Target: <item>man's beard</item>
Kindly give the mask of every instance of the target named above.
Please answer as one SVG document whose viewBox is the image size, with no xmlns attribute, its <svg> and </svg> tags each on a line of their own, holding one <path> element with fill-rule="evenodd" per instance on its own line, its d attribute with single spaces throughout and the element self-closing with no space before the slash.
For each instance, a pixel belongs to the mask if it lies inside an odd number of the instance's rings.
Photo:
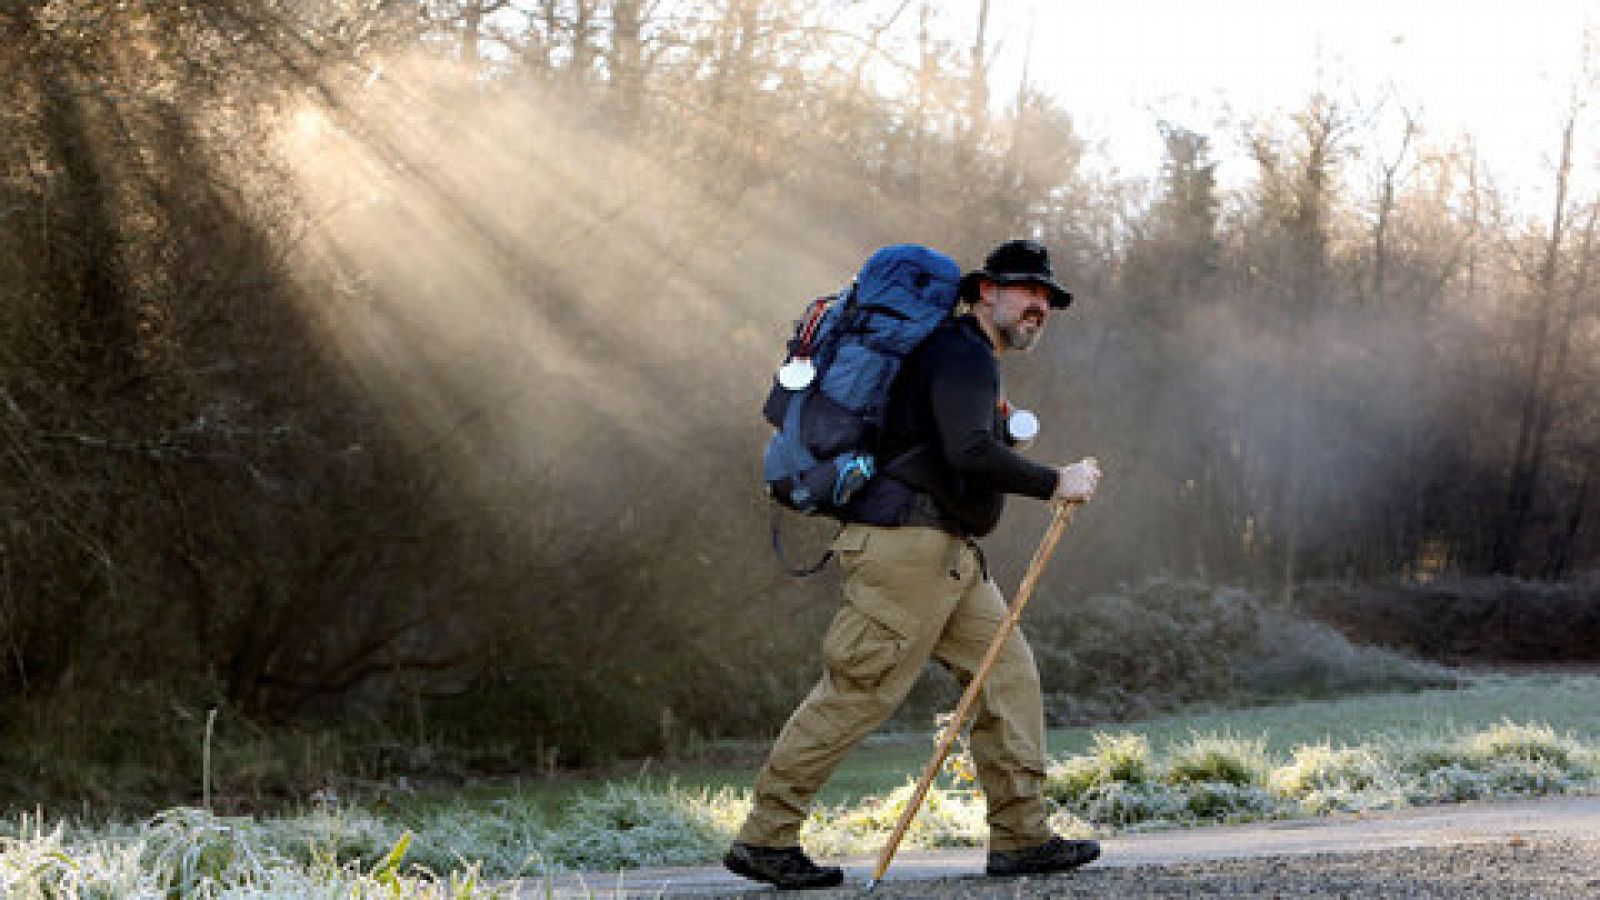
<svg viewBox="0 0 1600 900">
<path fill-rule="evenodd" d="M 999 328 L 1001 336 L 1008 348 L 1015 351 L 1028 352 L 1036 345 L 1042 332 L 1042 324 L 1027 328 L 1027 320 L 1020 319 L 1015 322 Z"/>
</svg>

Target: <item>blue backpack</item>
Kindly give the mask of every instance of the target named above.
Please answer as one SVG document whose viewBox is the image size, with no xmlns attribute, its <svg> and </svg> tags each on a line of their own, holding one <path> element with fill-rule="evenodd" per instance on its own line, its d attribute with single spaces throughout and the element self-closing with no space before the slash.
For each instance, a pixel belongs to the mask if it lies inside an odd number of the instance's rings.
<svg viewBox="0 0 1600 900">
<path fill-rule="evenodd" d="M 875 449 L 884 423 L 890 387 L 906 356 L 950 316 L 956 304 L 961 273 L 957 264 L 944 254 L 916 244 L 885 246 L 870 257 L 851 286 L 840 293 L 815 300 L 788 344 L 788 358 L 775 380 L 764 407 L 765 418 L 777 431 L 766 445 L 762 475 L 770 494 L 780 505 L 805 513 L 842 518 L 848 504 L 881 468 Z"/>
</svg>

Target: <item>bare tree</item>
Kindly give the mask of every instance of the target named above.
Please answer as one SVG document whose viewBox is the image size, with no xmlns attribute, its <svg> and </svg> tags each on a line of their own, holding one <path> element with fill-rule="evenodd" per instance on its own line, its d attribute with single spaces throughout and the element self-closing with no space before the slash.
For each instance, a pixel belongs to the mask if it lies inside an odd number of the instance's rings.
<svg viewBox="0 0 1600 900">
<path fill-rule="evenodd" d="M 1570 212 L 1569 191 L 1573 160 L 1574 134 L 1582 107 L 1581 101 L 1572 104 L 1563 122 L 1556 172 L 1553 207 L 1549 228 L 1540 248 L 1540 260 L 1532 272 L 1533 311 L 1528 333 L 1529 357 L 1523 381 L 1516 434 L 1503 510 L 1495 530 L 1491 571 L 1509 573 L 1517 572 L 1523 551 L 1524 533 L 1536 499 L 1540 475 L 1544 467 L 1551 408 L 1560 385 L 1559 365 L 1564 366 L 1564 355 L 1559 349 L 1564 337 L 1556 319 L 1560 294 L 1559 278 L 1563 244 L 1568 239 Z"/>
</svg>

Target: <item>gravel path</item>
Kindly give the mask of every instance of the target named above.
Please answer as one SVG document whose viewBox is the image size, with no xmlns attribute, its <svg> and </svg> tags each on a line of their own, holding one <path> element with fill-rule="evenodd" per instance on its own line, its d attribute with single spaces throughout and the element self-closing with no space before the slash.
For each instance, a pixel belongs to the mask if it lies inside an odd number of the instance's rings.
<svg viewBox="0 0 1600 900">
<path fill-rule="evenodd" d="M 873 898 L 1196 897 L 1490 898 L 1600 898 L 1600 796 L 1563 797 L 1417 808 L 1372 814 L 1123 835 L 1106 840 L 1104 859 L 1076 873 L 1048 878 L 990 879 L 977 875 L 983 864 L 982 850 L 910 851 L 901 854 Z M 778 891 L 756 888 L 716 866 L 568 876 L 551 884 L 523 883 L 522 897 L 775 897 Z M 872 860 L 847 860 L 847 886 L 837 890 L 782 895 L 807 900 L 860 897 Z"/>
<path fill-rule="evenodd" d="M 1003 880 L 974 877 L 883 884 L 873 896 L 888 898 L 981 898 L 1246 897 L 1439 898 L 1600 898 L 1600 839 L 1540 839 L 1346 854 L 1297 855 L 1152 866 L 1088 868 L 1069 876 Z M 804 896 L 860 897 L 863 893 L 857 888 Z M 773 892 L 747 892 L 741 896 L 773 896 Z"/>
</svg>

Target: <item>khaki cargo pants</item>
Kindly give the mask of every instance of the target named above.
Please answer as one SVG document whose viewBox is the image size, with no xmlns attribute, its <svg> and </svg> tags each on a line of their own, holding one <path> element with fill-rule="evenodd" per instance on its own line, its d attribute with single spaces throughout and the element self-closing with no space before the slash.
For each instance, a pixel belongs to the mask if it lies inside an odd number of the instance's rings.
<svg viewBox="0 0 1600 900">
<path fill-rule="evenodd" d="M 996 584 L 984 577 L 976 552 L 967 542 L 931 528 L 891 528 L 851 524 L 833 544 L 845 574 L 845 601 L 822 641 L 826 668 L 822 677 L 784 726 L 757 781 L 754 808 L 737 836 L 741 842 L 766 847 L 796 846 L 811 800 L 849 750 L 899 706 L 931 657 L 948 666 L 964 684 L 976 669 L 1007 610 Z M 991 850 L 1010 851 L 1043 843 L 1050 838 L 1041 791 L 1045 765 L 1042 699 L 1034 658 L 1020 632 L 1012 632 L 985 684 L 972 722 L 971 743 L 978 778 L 987 800 Z"/>
</svg>

